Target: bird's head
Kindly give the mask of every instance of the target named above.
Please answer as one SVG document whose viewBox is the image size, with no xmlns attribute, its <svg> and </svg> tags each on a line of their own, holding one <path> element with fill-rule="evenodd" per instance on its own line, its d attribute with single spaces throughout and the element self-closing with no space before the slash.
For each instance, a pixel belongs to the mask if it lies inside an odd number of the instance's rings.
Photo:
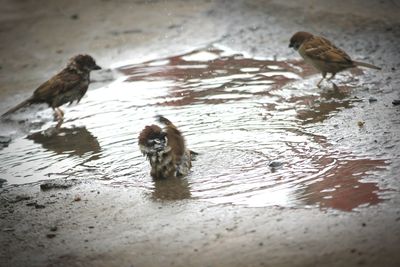
<svg viewBox="0 0 400 267">
<path fill-rule="evenodd" d="M 71 58 L 69 62 L 69 66 L 73 66 L 75 68 L 79 70 L 84 71 L 100 70 L 102 68 L 101 67 L 97 65 L 95 61 L 90 55 L 84 54 L 80 54 Z"/>
<path fill-rule="evenodd" d="M 149 156 L 154 154 L 166 148 L 167 142 L 166 133 L 162 131 L 162 130 L 159 126 L 155 125 L 151 125 L 145 127 L 140 134 L 138 140 L 138 142 L 141 152 L 145 155 Z"/>
<path fill-rule="evenodd" d="M 296 50 L 298 50 L 303 43 L 313 37 L 313 35 L 307 32 L 303 32 L 302 31 L 295 33 L 290 39 L 289 48 L 293 48 Z"/>
</svg>

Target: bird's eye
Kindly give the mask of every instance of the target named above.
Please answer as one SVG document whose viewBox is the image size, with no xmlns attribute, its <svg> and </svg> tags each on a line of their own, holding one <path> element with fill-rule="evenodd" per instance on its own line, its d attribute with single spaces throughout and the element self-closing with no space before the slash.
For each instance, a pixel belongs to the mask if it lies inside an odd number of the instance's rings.
<svg viewBox="0 0 400 267">
<path fill-rule="evenodd" d="M 157 139 L 148 139 L 147 142 L 149 145 L 153 145 L 159 143 L 159 140 Z"/>
</svg>

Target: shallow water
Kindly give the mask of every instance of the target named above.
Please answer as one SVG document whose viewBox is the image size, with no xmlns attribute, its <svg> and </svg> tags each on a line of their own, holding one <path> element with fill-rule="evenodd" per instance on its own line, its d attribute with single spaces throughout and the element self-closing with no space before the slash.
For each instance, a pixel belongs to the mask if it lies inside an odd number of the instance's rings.
<svg viewBox="0 0 400 267">
<path fill-rule="evenodd" d="M 301 62 L 282 62 L 250 57 L 222 48 L 211 47 L 182 55 L 116 68 L 123 75 L 107 86 L 89 92 L 79 105 L 66 107 L 66 120 L 57 134 L 48 129 L 52 126 L 50 110 L 39 111 L 40 131 L 36 130 L 26 137 L 13 140 L 9 146 L 0 151 L 1 162 L 0 171 L 1 177 L 7 180 L 7 186 L 57 178 L 99 179 L 113 186 L 135 187 L 142 188 L 145 196 L 155 200 L 167 200 L 192 198 L 219 203 L 228 203 L 256 206 L 278 205 L 288 207 L 318 206 L 350 211 L 357 207 L 376 204 L 385 198 L 375 178 L 389 164 L 384 160 L 357 156 L 348 151 L 339 151 L 322 133 L 318 133 L 313 127 L 322 123 L 344 109 L 351 108 L 356 100 L 350 96 L 351 86 L 320 90 L 315 87 L 316 79 L 300 84 L 301 79 L 314 73 Z M 188 178 L 153 181 L 149 174 L 149 165 L 137 148 L 137 137 L 143 126 L 154 123 L 156 114 L 163 114 L 182 130 L 189 148 L 199 153 Z"/>
</svg>

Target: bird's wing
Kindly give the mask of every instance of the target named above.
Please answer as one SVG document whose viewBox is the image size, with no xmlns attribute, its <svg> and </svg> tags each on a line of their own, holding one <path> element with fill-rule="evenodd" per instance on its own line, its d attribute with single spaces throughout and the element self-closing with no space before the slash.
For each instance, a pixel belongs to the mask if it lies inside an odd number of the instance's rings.
<svg viewBox="0 0 400 267">
<path fill-rule="evenodd" d="M 315 60 L 319 60 L 330 63 L 348 64 L 352 64 L 352 60 L 348 54 L 334 45 L 328 40 L 322 37 L 314 37 L 306 42 L 304 45 L 304 52 L 306 56 L 310 58 Z"/>
<path fill-rule="evenodd" d="M 33 96 L 34 100 L 41 100 L 45 101 L 54 97 L 61 94 L 78 87 L 81 83 L 82 79 L 78 74 L 65 72 L 66 71 L 62 71 L 41 85 L 34 91 Z"/>
</svg>

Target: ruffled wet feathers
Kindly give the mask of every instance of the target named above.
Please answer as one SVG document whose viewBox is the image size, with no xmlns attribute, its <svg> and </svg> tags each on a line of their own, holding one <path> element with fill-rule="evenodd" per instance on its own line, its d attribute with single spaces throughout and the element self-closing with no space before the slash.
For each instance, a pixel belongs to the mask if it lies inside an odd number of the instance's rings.
<svg viewBox="0 0 400 267">
<path fill-rule="evenodd" d="M 153 178 L 158 179 L 173 177 L 180 177 L 185 176 L 189 173 L 191 166 L 191 156 L 190 152 L 186 147 L 184 139 L 180 131 L 169 120 L 162 116 L 157 116 L 159 122 L 165 125 L 163 129 L 157 125 L 146 126 L 141 132 L 138 139 L 139 148 L 149 161 L 151 169 L 150 173 Z"/>
</svg>

